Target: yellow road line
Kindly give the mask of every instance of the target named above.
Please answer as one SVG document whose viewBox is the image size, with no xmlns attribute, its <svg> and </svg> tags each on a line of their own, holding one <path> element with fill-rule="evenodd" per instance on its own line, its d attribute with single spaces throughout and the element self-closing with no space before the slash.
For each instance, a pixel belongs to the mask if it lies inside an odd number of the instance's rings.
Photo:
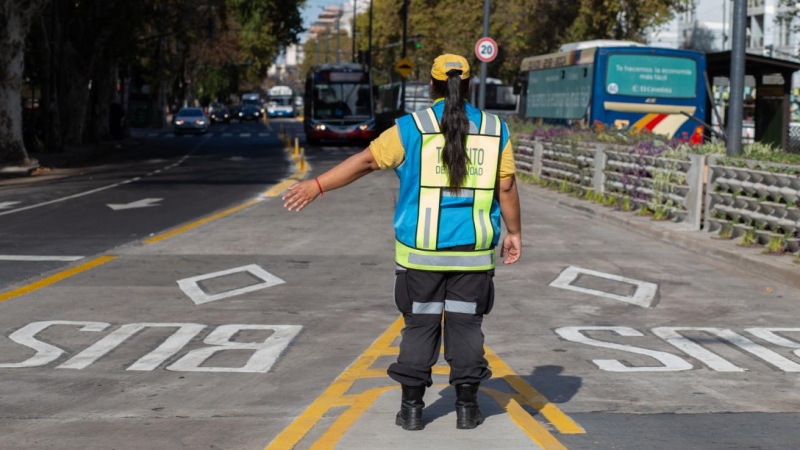
<svg viewBox="0 0 800 450">
<path fill-rule="evenodd" d="M 566 449 L 547 429 L 538 422 L 526 411 L 508 394 L 492 389 L 481 388 L 481 391 L 492 397 L 498 405 L 502 407 L 508 414 L 512 420 L 522 431 L 542 449 L 553 450 Z"/>
<path fill-rule="evenodd" d="M 378 350 L 388 348 L 399 333 L 403 325 L 402 317 L 400 317 L 363 353 L 358 357 L 354 363 L 338 376 L 336 380 L 291 424 L 272 441 L 265 449 L 270 450 L 283 450 L 292 448 L 303 439 L 303 438 L 332 406 L 338 397 L 343 396 L 352 386 L 358 378 L 358 374 L 369 368 L 380 355 Z M 327 433 L 329 439 L 335 437 Z"/>
<path fill-rule="evenodd" d="M 101 256 L 78 266 L 66 270 L 55 274 L 46 278 L 28 285 L 2 294 L 0 294 L 0 302 L 24 295 L 50 285 L 67 278 L 98 266 L 106 263 L 116 258 L 116 256 Z"/>
<path fill-rule="evenodd" d="M 185 225 L 173 230 L 155 236 L 142 241 L 146 244 L 150 244 L 159 242 L 200 226 L 210 222 L 233 214 L 249 207 L 261 201 L 261 199 L 257 198 L 239 205 Z"/>
<path fill-rule="evenodd" d="M 526 403 L 542 413 L 559 432 L 565 434 L 585 434 L 585 431 L 577 424 L 522 378 L 495 353 L 489 348 L 485 346 L 486 356 L 494 376 L 503 379 L 513 388 L 527 400 Z"/>
<path fill-rule="evenodd" d="M 263 197 L 276 197 L 290 186 L 305 177 L 310 168 L 307 164 L 297 158 L 292 158 L 296 169 L 295 173 L 285 180 L 280 182 L 265 192 L 258 198 L 253 199 L 236 206 L 177 228 L 144 240 L 143 243 L 148 244 L 157 243 L 205 224 L 236 213 L 245 209 L 261 201 Z M 288 154 L 290 149 L 286 149 Z"/>
<path fill-rule="evenodd" d="M 359 379 L 386 377 L 385 369 L 371 367 L 380 357 L 397 354 L 399 348 L 391 346 L 403 327 L 403 321 L 401 316 L 346 369 L 332 383 L 315 401 L 267 446 L 266 450 L 295 448 L 330 410 L 337 407 L 347 407 L 309 448 L 314 449 L 332 449 L 344 435 L 379 397 L 388 390 L 397 389 L 397 385 L 375 388 L 356 394 L 346 394 Z M 565 448 L 549 431 L 519 405 L 524 403 L 537 409 L 561 432 L 567 434 L 578 434 L 586 432 L 525 381 L 489 348 L 485 347 L 487 358 L 495 375 L 508 383 L 518 393 L 510 394 L 490 389 L 481 388 L 506 411 L 512 420 L 533 442 L 546 449 L 561 449 Z M 450 368 L 443 366 L 433 366 L 434 374 L 448 374 Z"/>
</svg>

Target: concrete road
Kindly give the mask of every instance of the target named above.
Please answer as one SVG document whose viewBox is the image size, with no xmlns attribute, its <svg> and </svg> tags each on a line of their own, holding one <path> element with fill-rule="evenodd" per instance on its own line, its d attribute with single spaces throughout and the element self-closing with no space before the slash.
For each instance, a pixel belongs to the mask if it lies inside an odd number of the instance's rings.
<svg viewBox="0 0 800 450">
<path fill-rule="evenodd" d="M 392 216 L 397 184 L 394 174 L 382 172 L 327 195 L 300 213 L 287 213 L 277 198 L 268 196 L 244 210 L 150 244 L 138 239 L 108 252 L 90 268 L 81 260 L 43 280 L 0 295 L 0 432 L 3 448 L 116 449 L 212 448 L 216 449 L 297 448 L 379 449 L 546 448 L 597 449 L 788 449 L 799 445 L 800 290 L 765 281 L 725 264 L 589 219 L 583 214 L 556 206 L 552 193 L 530 185 L 521 187 L 525 252 L 519 264 L 497 267 L 495 308 L 485 320 L 486 350 L 495 377 L 483 385 L 479 401 L 488 421 L 476 430 L 455 430 L 452 389 L 446 386 L 447 366 L 436 366 L 435 386 L 426 393 L 425 431 L 406 432 L 393 425 L 400 392 L 384 371 L 396 355 L 400 326 L 391 293 L 394 272 Z M 307 151 L 313 176 L 360 149 L 324 146 Z"/>
<path fill-rule="evenodd" d="M 126 152 L 114 155 L 100 164 L 78 170 L 62 171 L 44 179 L 21 180 L 0 185 L 0 286 L 5 286 L 60 267 L 67 261 L 104 252 L 117 246 L 175 226 L 254 197 L 286 176 L 290 168 L 279 134 L 281 128 L 297 132 L 301 125 L 298 121 L 284 121 L 237 123 L 213 126 L 207 134 L 177 136 L 170 132 L 134 130 L 138 143 Z"/>
</svg>

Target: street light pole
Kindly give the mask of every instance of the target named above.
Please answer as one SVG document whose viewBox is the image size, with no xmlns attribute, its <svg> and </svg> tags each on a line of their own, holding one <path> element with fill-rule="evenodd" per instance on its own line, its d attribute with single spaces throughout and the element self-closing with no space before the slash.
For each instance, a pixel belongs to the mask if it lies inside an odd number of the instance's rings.
<svg viewBox="0 0 800 450">
<path fill-rule="evenodd" d="M 729 101 L 728 111 L 727 142 L 727 156 L 733 156 L 742 154 L 742 133 L 745 62 L 746 17 L 747 9 L 746 0 L 734 0 L 732 32 L 732 40 Z"/>
<path fill-rule="evenodd" d="M 355 63 L 356 61 L 356 12 L 357 0 L 353 0 L 353 8 L 352 31 L 352 62 Z"/>
</svg>

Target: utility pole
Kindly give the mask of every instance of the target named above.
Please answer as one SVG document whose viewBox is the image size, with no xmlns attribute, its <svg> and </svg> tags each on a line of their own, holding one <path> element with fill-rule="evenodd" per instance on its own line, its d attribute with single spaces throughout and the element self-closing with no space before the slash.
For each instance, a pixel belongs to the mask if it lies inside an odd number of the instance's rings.
<svg viewBox="0 0 800 450">
<path fill-rule="evenodd" d="M 485 108 L 486 85 L 487 71 L 487 62 L 481 62 L 480 73 L 480 80 L 478 102 L 478 108 L 482 110 Z M 484 0 L 483 32 L 483 37 L 488 37 L 489 35 L 490 0 Z"/>
<path fill-rule="evenodd" d="M 732 36 L 729 103 L 727 116 L 728 120 L 727 133 L 727 156 L 741 155 L 742 151 L 742 135 L 743 105 L 745 70 L 745 59 L 746 19 L 747 5 L 746 0 L 734 0 Z"/>
<path fill-rule="evenodd" d="M 353 0 L 353 8 L 352 31 L 352 62 L 355 63 L 356 61 L 356 12 L 357 0 Z"/>
<path fill-rule="evenodd" d="M 335 25 L 336 33 L 336 62 L 337 64 L 341 62 L 340 59 L 340 39 L 341 35 L 340 30 L 340 26 L 341 10 L 340 10 L 337 16 Z"/>
<path fill-rule="evenodd" d="M 371 59 L 372 51 L 372 42 L 373 20 L 373 0 L 370 0 L 369 9 L 368 39 L 367 62 L 368 72 L 371 81 L 372 57 Z"/>
<path fill-rule="evenodd" d="M 402 8 L 402 21 L 403 25 L 402 42 L 402 56 L 403 60 L 407 55 L 407 28 L 408 16 L 409 0 L 404 0 Z M 400 111 L 405 111 L 405 104 L 406 82 L 405 77 L 401 77 L 400 105 Z"/>
</svg>

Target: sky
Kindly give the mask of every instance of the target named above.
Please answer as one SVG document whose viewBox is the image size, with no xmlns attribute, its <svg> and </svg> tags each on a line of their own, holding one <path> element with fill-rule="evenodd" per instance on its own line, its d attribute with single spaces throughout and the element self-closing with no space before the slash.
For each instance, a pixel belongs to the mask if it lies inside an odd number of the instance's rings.
<svg viewBox="0 0 800 450">
<path fill-rule="evenodd" d="M 325 7 L 333 5 L 341 5 L 349 3 L 351 9 L 352 7 L 352 0 L 307 0 L 302 14 L 303 20 L 303 25 L 305 29 L 308 29 L 311 25 L 314 22 Z M 301 34 L 301 42 L 304 42 L 307 38 L 308 32 Z"/>
</svg>

